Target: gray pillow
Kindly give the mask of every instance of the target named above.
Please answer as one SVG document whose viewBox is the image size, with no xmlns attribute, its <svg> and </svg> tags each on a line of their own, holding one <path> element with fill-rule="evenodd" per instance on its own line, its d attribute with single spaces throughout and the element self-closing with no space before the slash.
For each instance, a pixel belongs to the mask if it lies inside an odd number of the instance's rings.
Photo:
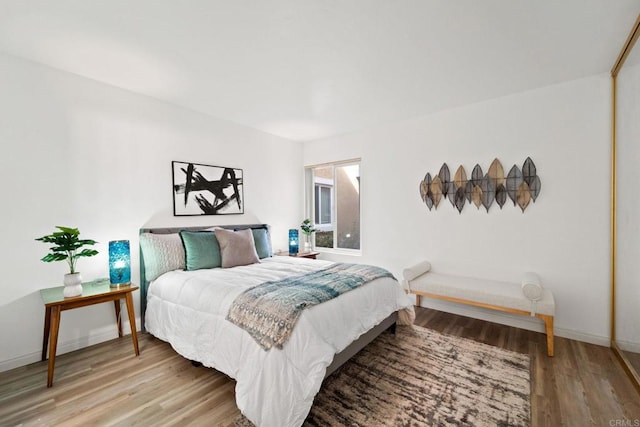
<svg viewBox="0 0 640 427">
<path fill-rule="evenodd" d="M 219 244 L 222 258 L 222 267 L 227 268 L 237 266 L 247 265 L 259 262 L 252 231 L 250 229 L 235 231 L 220 229 L 216 229 L 214 232 Z"/>
<path fill-rule="evenodd" d="M 160 234 L 144 233 L 139 236 L 139 241 L 142 251 L 144 259 L 145 273 L 146 280 L 152 281 L 161 275 L 169 271 L 185 269 L 185 254 L 182 242 L 180 237 L 177 233 L 173 234 Z"/>
<path fill-rule="evenodd" d="M 221 254 L 219 244 L 215 234 L 210 231 L 190 231 L 184 230 L 180 232 L 180 236 L 184 245 L 186 263 L 185 270 L 190 271 L 201 269 L 213 268 L 217 268 L 221 266 Z"/>
</svg>

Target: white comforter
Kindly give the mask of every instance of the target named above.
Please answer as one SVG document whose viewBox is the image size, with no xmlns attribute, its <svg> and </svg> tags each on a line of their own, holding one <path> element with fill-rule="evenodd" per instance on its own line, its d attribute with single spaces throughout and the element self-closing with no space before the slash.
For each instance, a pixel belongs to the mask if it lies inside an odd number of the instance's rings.
<svg viewBox="0 0 640 427">
<path fill-rule="evenodd" d="M 149 285 L 145 328 L 155 336 L 170 343 L 179 354 L 225 373 L 236 380 L 236 402 L 243 414 L 257 426 L 300 426 L 310 411 L 314 397 L 319 390 L 327 367 L 332 361 L 335 354 L 341 351 L 357 338 L 397 310 L 412 306 L 411 300 L 405 295 L 397 281 L 389 278 L 381 278 L 303 312 L 289 340 L 281 350 L 273 349 L 265 352 L 248 333 L 225 319 L 233 300 L 245 289 L 264 282 L 313 271 L 332 265 L 325 261 L 283 257 L 265 258 L 261 263 L 243 267 L 190 271 L 175 271 L 164 274 Z"/>
</svg>

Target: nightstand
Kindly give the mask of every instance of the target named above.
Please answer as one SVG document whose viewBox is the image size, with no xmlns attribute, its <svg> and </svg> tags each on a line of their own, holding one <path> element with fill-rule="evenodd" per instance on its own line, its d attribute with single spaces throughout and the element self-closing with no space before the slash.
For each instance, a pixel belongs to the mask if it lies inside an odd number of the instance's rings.
<svg viewBox="0 0 640 427">
<path fill-rule="evenodd" d="M 320 252 L 312 251 L 310 252 L 300 252 L 294 255 L 291 255 L 287 252 L 280 252 L 274 253 L 274 255 L 279 256 L 289 256 L 293 257 L 302 258 L 316 259 Z"/>
<path fill-rule="evenodd" d="M 139 351 L 132 294 L 139 287 L 133 285 L 111 289 L 109 279 L 83 283 L 83 290 L 82 295 L 65 298 L 63 294 L 64 286 L 44 289 L 39 290 L 45 306 L 44 333 L 43 340 L 42 361 L 46 360 L 47 343 L 49 348 L 47 387 L 52 387 L 61 310 L 62 311 L 105 302 L 114 302 L 119 337 L 123 336 L 120 314 L 120 300 L 124 299 L 126 303 L 135 355 L 139 357 Z"/>
</svg>

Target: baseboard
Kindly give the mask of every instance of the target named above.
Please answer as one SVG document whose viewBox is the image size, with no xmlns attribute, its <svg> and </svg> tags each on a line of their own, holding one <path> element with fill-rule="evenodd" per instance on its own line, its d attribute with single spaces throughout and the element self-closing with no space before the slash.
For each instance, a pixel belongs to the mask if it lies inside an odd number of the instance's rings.
<svg viewBox="0 0 640 427">
<path fill-rule="evenodd" d="M 431 308 L 437 310 L 496 323 L 502 324 L 528 330 L 544 333 L 544 326 L 540 319 L 511 314 L 494 310 L 485 309 L 478 307 L 452 303 L 423 297 L 421 302 L 423 307 Z M 602 346 L 609 347 L 610 343 L 609 337 L 598 336 L 582 332 L 555 326 L 554 331 L 555 335 L 561 337 Z"/>
<path fill-rule="evenodd" d="M 625 352 L 640 353 L 640 344 L 626 341 L 616 340 L 616 342 L 619 348 Z"/>
<path fill-rule="evenodd" d="M 103 328 L 104 331 L 93 333 L 88 336 L 76 338 L 75 339 L 58 343 L 56 355 L 60 355 L 69 352 L 77 350 L 117 338 L 118 334 L 113 326 Z M 33 363 L 41 361 L 41 348 L 39 350 L 28 354 L 19 356 L 8 360 L 0 361 L 0 372 L 2 372 L 27 365 Z M 123 322 L 123 333 L 127 334 L 130 329 L 128 322 Z M 136 324 L 140 333 L 139 326 L 140 319 L 136 319 Z"/>
</svg>

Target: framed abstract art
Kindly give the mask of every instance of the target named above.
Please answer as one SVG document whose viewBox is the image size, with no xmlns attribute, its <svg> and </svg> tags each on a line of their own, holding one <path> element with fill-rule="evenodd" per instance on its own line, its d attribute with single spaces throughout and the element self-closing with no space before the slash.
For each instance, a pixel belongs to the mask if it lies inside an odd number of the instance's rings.
<svg viewBox="0 0 640 427">
<path fill-rule="evenodd" d="M 184 162 L 172 161 L 173 187 L 173 200 L 174 216 L 214 215 L 233 214 L 244 214 L 243 186 L 243 169 L 224 167 Z"/>
</svg>

